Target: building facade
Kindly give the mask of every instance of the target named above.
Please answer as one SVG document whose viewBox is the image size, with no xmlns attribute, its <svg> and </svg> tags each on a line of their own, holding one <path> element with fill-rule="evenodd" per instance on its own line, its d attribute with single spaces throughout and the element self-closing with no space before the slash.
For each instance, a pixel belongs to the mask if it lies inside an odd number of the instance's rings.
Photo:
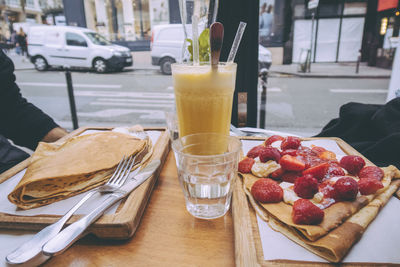
<svg viewBox="0 0 400 267">
<path fill-rule="evenodd" d="M 170 23 L 170 4 L 171 0 L 82 0 L 64 0 L 64 11 L 66 16 L 67 24 L 72 25 L 86 27 L 94 30 L 105 36 L 112 41 L 129 47 L 133 50 L 150 50 L 151 30 L 153 26 L 161 24 L 166 24 Z M 174 0 L 177 4 L 179 0 Z"/>
<path fill-rule="evenodd" d="M 303 61 L 306 53 L 311 51 L 311 62 L 356 62 L 361 55 L 362 61 L 367 61 L 369 65 L 382 65 L 391 66 L 390 59 L 383 65 L 383 58 L 390 58 L 393 50 L 388 49 L 389 36 L 398 36 L 399 20 L 400 9 L 398 0 L 319 0 L 318 8 L 308 9 L 308 0 L 260 0 L 260 23 L 259 38 L 260 44 L 271 49 L 273 56 L 273 63 L 278 64 L 288 64 Z M 383 22 L 383 28 L 387 27 L 388 31 L 384 33 L 380 28 Z"/>
<path fill-rule="evenodd" d="M 42 23 L 41 10 L 39 3 L 39 0 L 25 0 L 25 6 L 21 7 L 21 0 L 0 0 L 0 34 L 9 40 L 13 28 L 13 24 L 18 22 L 37 23 Z M 17 28 L 13 30 L 18 30 Z"/>
</svg>

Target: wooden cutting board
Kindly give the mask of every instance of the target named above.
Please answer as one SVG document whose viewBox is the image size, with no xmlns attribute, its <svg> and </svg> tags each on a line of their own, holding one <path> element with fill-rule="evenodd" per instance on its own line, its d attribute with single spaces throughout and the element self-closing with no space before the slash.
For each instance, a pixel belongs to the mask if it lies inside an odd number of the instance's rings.
<svg viewBox="0 0 400 267">
<path fill-rule="evenodd" d="M 154 149 L 153 154 L 150 160 L 157 159 L 161 160 L 161 165 L 152 176 L 135 190 L 126 198 L 120 204 L 115 214 L 104 215 L 87 229 L 88 232 L 92 233 L 101 238 L 112 239 L 125 239 L 129 238 L 135 233 L 152 191 L 169 151 L 170 139 L 166 128 L 145 128 L 145 130 L 160 131 L 160 136 L 155 144 L 153 144 Z M 57 221 L 62 216 L 50 215 L 26 216 L 19 216 L 2 213 L 0 213 L 0 228 L 13 229 L 39 230 Z M 0 175 L 0 183 L 1 183 L 18 173 L 29 165 L 30 161 L 29 158 L 16 166 Z M 61 141 L 71 137 L 79 135 L 88 130 L 110 130 L 113 128 L 100 127 L 102 128 L 84 127 L 74 131 L 59 141 Z M 83 215 L 74 215 L 67 223 L 67 225 L 76 221 Z"/>
<path fill-rule="evenodd" d="M 233 194 L 232 203 L 232 211 L 234 224 L 235 246 L 235 265 L 240 267 L 251 266 L 294 266 L 298 267 L 313 266 L 333 266 L 329 263 L 296 261 L 290 260 L 264 260 L 263 252 L 257 220 L 255 211 L 249 202 L 243 188 L 242 180 L 238 176 Z M 339 138 L 302 138 L 302 140 L 310 140 L 325 139 L 334 140 L 345 153 L 349 155 L 357 155 L 362 157 L 367 164 L 373 165 L 370 161 L 348 144 Z M 347 263 L 339 265 L 343 266 L 387 266 L 392 264 L 362 263 Z M 242 140 L 266 140 L 259 137 L 243 137 Z"/>
</svg>

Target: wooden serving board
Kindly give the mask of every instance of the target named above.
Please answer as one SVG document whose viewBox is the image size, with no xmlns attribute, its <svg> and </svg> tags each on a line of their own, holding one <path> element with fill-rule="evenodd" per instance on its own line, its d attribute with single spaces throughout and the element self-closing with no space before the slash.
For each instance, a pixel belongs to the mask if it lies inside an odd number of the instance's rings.
<svg viewBox="0 0 400 267">
<path fill-rule="evenodd" d="M 159 159 L 161 164 L 154 174 L 122 201 L 115 214 L 104 215 L 87 229 L 88 232 L 92 233 L 101 238 L 112 239 L 125 239 L 129 238 L 135 233 L 152 191 L 169 151 L 169 147 L 170 139 L 166 128 L 145 128 L 145 130 L 160 131 L 161 135 L 153 146 L 154 150 L 151 159 Z M 50 215 L 26 216 L 19 216 L 2 213 L 0 213 L 0 228 L 13 229 L 39 230 L 50 224 L 55 222 L 62 216 Z M 29 158 L 11 169 L 0 175 L 0 183 L 10 178 L 28 166 L 30 162 Z M 62 141 L 71 137 L 79 135 L 88 130 L 111 130 L 112 128 L 98 127 L 84 127 L 74 131 L 60 140 Z M 78 220 L 83 215 L 73 215 L 67 223 L 68 225 Z"/>
<path fill-rule="evenodd" d="M 243 188 L 243 184 L 241 178 L 238 177 L 233 194 L 232 203 L 232 213 L 234 225 L 235 245 L 235 262 L 236 266 L 244 267 L 251 266 L 294 266 L 298 267 L 309 266 L 333 266 L 329 263 L 296 261 L 288 260 L 264 260 L 263 252 L 257 220 L 255 211 L 249 202 Z M 301 138 L 305 141 L 310 140 L 319 140 L 323 139 L 334 140 L 345 153 L 351 155 L 356 155 L 360 156 L 366 161 L 367 165 L 373 165 L 373 163 L 366 158 L 348 144 L 339 138 Z M 388 266 L 388 264 L 364 263 L 347 263 L 339 265 L 343 266 Z M 242 137 L 241 140 L 265 140 L 265 138 L 255 137 Z"/>
</svg>

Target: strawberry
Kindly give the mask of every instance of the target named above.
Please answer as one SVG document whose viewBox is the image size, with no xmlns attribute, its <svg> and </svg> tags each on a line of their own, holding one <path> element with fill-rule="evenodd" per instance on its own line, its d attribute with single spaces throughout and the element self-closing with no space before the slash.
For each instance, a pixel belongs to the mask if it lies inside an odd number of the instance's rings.
<svg viewBox="0 0 400 267">
<path fill-rule="evenodd" d="M 329 167 L 325 175 L 324 179 L 328 179 L 332 177 L 339 176 L 345 176 L 345 173 L 342 167 L 337 163 L 333 162 L 329 162 Z"/>
<path fill-rule="evenodd" d="M 273 135 L 271 136 L 267 139 L 265 140 L 264 145 L 267 146 L 268 146 L 277 141 L 282 141 L 284 138 L 281 136 L 277 135 Z"/>
<path fill-rule="evenodd" d="M 324 211 L 315 205 L 310 201 L 306 199 L 299 199 L 294 202 L 294 204 L 292 210 L 292 219 L 295 224 L 315 225 L 319 224 L 323 221 L 324 215 Z"/>
<path fill-rule="evenodd" d="M 376 179 L 380 181 L 383 179 L 384 175 L 384 173 L 382 169 L 376 166 L 365 166 L 367 167 L 363 167 L 358 174 L 359 179 L 370 178 Z"/>
<path fill-rule="evenodd" d="M 338 179 L 334 185 L 335 195 L 335 199 L 345 201 L 351 201 L 355 199 L 357 195 L 358 191 L 358 185 L 356 181 L 353 178 L 349 177 L 343 177 L 339 179 Z"/>
<path fill-rule="evenodd" d="M 313 146 L 311 150 L 316 156 L 319 156 L 322 152 L 326 151 L 326 149 L 322 147 L 317 146 Z"/>
<path fill-rule="evenodd" d="M 281 153 L 281 156 L 286 155 L 296 156 L 297 154 L 297 150 L 295 149 L 285 149 L 287 150 L 283 150 Z"/>
<path fill-rule="evenodd" d="M 289 155 L 286 155 L 282 156 L 279 162 L 279 165 L 280 163 L 282 169 L 290 171 L 300 171 L 304 170 L 305 166 L 305 163 L 299 159 L 295 157 Z"/>
<path fill-rule="evenodd" d="M 292 149 L 296 149 L 300 146 L 301 142 L 300 138 L 292 136 L 288 136 L 282 141 L 281 146 L 281 150 Z"/>
<path fill-rule="evenodd" d="M 284 172 L 280 167 L 279 169 L 278 169 L 270 174 L 270 176 L 272 179 L 277 180 L 281 179 L 282 176 Z"/>
<path fill-rule="evenodd" d="M 336 190 L 334 190 L 334 188 L 335 182 L 330 179 L 328 179 L 319 184 L 319 192 L 321 192 L 324 196 L 326 198 L 336 199 Z"/>
<path fill-rule="evenodd" d="M 373 194 L 380 189 L 384 187 L 381 181 L 380 181 L 375 178 L 363 178 L 358 181 L 358 184 L 359 190 L 362 195 L 366 195 Z"/>
<path fill-rule="evenodd" d="M 277 203 L 283 200 L 283 191 L 282 189 L 277 182 L 272 180 L 268 178 L 261 178 L 254 183 L 251 188 L 251 193 L 254 198 L 255 199 L 263 203 Z"/>
<path fill-rule="evenodd" d="M 340 161 L 340 165 L 345 169 L 351 174 L 353 175 L 357 175 L 360 170 L 365 166 L 365 161 L 361 157 L 354 155 L 346 155 L 348 156 L 344 156 Z"/>
<path fill-rule="evenodd" d="M 303 176 L 296 178 L 294 185 L 294 190 L 297 195 L 302 198 L 310 199 L 314 197 L 314 194 L 318 192 L 318 180 L 313 177 L 312 175 L 308 174 Z"/>
<path fill-rule="evenodd" d="M 264 147 L 260 152 L 259 157 L 261 162 L 266 162 L 269 160 L 273 160 L 277 162 L 279 162 L 279 161 L 281 157 L 280 151 L 276 148 L 269 146 L 268 147 Z"/>
<path fill-rule="evenodd" d="M 303 175 L 302 174 L 301 172 L 285 171 L 284 172 L 281 177 L 283 181 L 291 183 L 294 183 L 296 179 L 297 178 Z"/>
<path fill-rule="evenodd" d="M 255 162 L 256 161 L 252 158 L 247 157 L 245 158 L 239 162 L 238 167 L 239 172 L 244 173 L 251 173 L 251 168 Z"/>
<path fill-rule="evenodd" d="M 260 153 L 264 147 L 263 145 L 259 145 L 257 146 L 256 146 L 249 150 L 248 154 L 247 152 L 247 157 L 254 158 L 258 157 Z"/>
<path fill-rule="evenodd" d="M 311 167 L 303 171 L 303 175 L 310 174 L 314 177 L 320 181 L 324 178 L 329 168 L 329 164 L 328 162 L 324 162 L 313 167 Z"/>
</svg>

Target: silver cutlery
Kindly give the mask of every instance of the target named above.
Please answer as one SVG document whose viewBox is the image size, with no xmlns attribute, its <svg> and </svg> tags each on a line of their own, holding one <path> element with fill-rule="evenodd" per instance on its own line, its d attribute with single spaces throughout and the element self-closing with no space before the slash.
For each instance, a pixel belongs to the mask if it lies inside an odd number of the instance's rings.
<svg viewBox="0 0 400 267">
<path fill-rule="evenodd" d="M 144 167 L 140 171 L 134 178 L 130 180 L 118 190 L 112 193 L 96 208 L 90 213 L 86 215 L 76 222 L 68 226 L 45 244 L 42 249 L 43 254 L 47 256 L 52 256 L 57 255 L 63 252 L 77 240 L 81 237 L 89 225 L 96 221 L 104 212 L 118 201 L 129 195 L 129 193 L 149 178 L 153 174 L 160 164 L 160 160 L 154 160 Z"/>
<path fill-rule="evenodd" d="M 21 264 L 31 259 L 41 253 L 42 246 L 59 232 L 64 225 L 75 212 L 79 208 L 91 197 L 96 193 L 111 193 L 121 187 L 129 176 L 132 168 L 135 164 L 136 157 L 143 152 L 148 150 L 144 149 L 142 151 L 134 156 L 124 157 L 119 163 L 111 178 L 109 179 L 107 183 L 86 194 L 83 198 L 62 217 L 56 222 L 43 229 L 39 232 L 31 239 L 5 257 L 8 264 Z"/>
<path fill-rule="evenodd" d="M 252 131 L 245 131 L 237 128 L 233 125 L 231 123 L 230 128 L 230 130 L 234 133 L 239 136 L 257 136 L 264 137 L 268 137 L 271 136 L 265 133 Z"/>
</svg>

